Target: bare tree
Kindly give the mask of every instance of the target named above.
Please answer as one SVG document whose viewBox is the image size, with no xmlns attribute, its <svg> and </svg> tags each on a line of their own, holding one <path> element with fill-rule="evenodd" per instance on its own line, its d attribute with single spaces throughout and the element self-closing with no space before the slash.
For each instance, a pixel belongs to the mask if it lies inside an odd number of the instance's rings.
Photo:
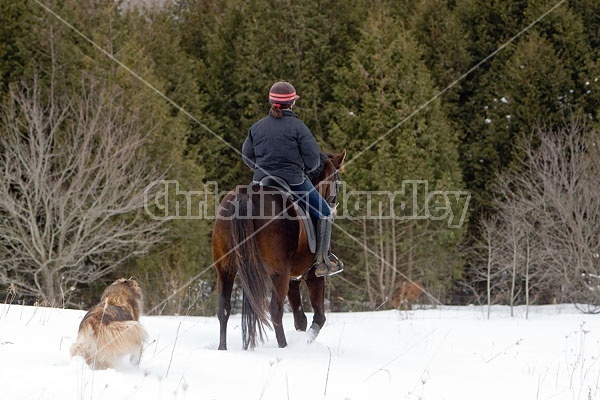
<svg viewBox="0 0 600 400">
<path fill-rule="evenodd" d="M 500 231 L 499 221 L 497 216 L 493 216 L 482 220 L 480 227 L 480 237 L 476 244 L 472 249 L 471 254 L 472 261 L 477 267 L 475 270 L 476 278 L 474 283 L 485 282 L 485 289 L 487 304 L 487 317 L 489 320 L 492 302 L 492 293 L 496 290 L 497 281 L 496 276 L 502 272 L 502 265 L 498 259 L 501 253 L 498 248 L 504 243 L 499 239 L 500 235 Z"/>
<path fill-rule="evenodd" d="M 10 92 L 9 100 L 2 110 L 0 132 L 0 284 L 8 286 L 25 296 L 32 296 L 51 305 L 66 301 L 77 284 L 88 284 L 110 272 L 126 259 L 145 252 L 162 238 L 161 222 L 150 219 L 144 214 L 145 188 L 160 176 L 152 167 L 141 149 L 149 129 L 139 122 L 134 113 L 125 113 L 122 99 L 102 85 L 90 82 L 85 84 L 84 93 L 66 98 L 53 95 L 44 96 L 37 83 Z"/>
<path fill-rule="evenodd" d="M 518 148 L 521 155 L 522 170 L 502 175 L 496 188 L 499 196 L 496 206 L 506 227 L 504 240 L 511 245 L 504 250 L 506 259 L 512 257 L 510 263 L 512 269 L 511 300 L 515 295 L 515 284 L 519 274 L 524 274 L 526 302 L 529 303 L 530 289 L 535 288 L 541 291 L 553 290 L 552 296 L 557 301 L 581 302 L 594 307 L 600 305 L 600 264 L 597 256 L 600 252 L 600 133 L 574 120 L 564 128 L 556 131 L 538 130 L 535 135 L 521 142 Z"/>
</svg>

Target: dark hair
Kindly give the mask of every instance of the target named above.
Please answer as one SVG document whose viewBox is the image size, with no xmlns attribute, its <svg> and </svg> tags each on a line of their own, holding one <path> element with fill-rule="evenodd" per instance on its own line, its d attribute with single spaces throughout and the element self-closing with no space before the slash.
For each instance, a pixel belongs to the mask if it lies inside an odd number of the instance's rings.
<svg viewBox="0 0 600 400">
<path fill-rule="evenodd" d="M 270 112 L 273 117 L 278 118 L 282 118 L 283 114 L 282 110 L 285 109 L 291 109 L 291 104 L 286 104 L 272 103 L 271 106 Z"/>
</svg>

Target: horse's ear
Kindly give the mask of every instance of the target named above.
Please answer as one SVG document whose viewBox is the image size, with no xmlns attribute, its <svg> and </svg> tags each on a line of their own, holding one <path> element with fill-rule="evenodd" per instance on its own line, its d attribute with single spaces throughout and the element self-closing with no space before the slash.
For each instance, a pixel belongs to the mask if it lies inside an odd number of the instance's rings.
<svg viewBox="0 0 600 400">
<path fill-rule="evenodd" d="M 345 158 L 347 153 L 345 149 L 341 151 L 342 152 L 333 156 L 333 162 L 336 167 L 336 168 L 340 169 Z"/>
</svg>

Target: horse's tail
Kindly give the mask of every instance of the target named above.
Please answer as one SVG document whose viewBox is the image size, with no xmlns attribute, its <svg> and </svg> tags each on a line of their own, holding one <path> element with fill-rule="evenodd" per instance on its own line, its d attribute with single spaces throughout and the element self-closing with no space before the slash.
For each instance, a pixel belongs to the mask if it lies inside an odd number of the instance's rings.
<svg viewBox="0 0 600 400">
<path fill-rule="evenodd" d="M 269 307 L 269 297 L 272 293 L 272 282 L 269 274 L 266 270 L 261 258 L 257 244 L 252 216 L 254 208 L 248 193 L 238 192 L 234 200 L 229 205 L 227 214 L 231 219 L 231 242 L 234 262 L 240 279 L 243 292 L 242 311 L 242 336 L 244 349 L 253 348 L 257 345 L 257 336 L 263 342 L 265 333 L 264 326 L 270 326 L 268 313 Z"/>
</svg>

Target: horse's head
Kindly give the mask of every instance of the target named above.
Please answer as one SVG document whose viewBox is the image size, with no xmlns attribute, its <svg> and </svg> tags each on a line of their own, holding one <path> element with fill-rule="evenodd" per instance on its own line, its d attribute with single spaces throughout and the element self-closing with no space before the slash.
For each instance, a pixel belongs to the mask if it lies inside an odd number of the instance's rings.
<svg viewBox="0 0 600 400">
<path fill-rule="evenodd" d="M 346 156 L 346 150 L 341 151 L 343 152 L 337 154 L 327 153 L 321 153 L 321 164 L 314 175 L 310 177 L 311 181 L 321 195 L 330 205 L 335 206 L 339 184 L 339 173 L 343 168 L 343 162 Z"/>
</svg>

